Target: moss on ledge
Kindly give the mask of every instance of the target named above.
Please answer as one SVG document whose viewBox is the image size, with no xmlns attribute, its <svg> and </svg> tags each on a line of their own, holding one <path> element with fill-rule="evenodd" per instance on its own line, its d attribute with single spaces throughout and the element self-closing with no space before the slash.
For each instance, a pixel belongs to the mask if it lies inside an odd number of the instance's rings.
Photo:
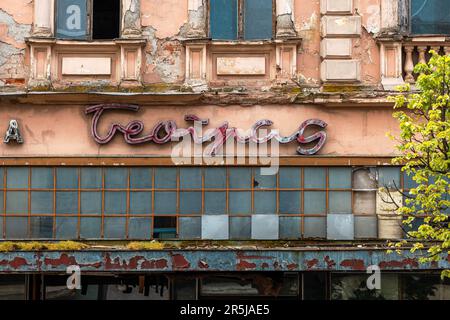
<svg viewBox="0 0 450 320">
<path fill-rule="evenodd" d="M 0 252 L 19 251 L 38 251 L 49 250 L 58 251 L 56 250 L 65 251 L 76 251 L 85 249 L 89 248 L 89 245 L 82 243 L 71 241 L 66 241 L 53 243 L 39 242 L 34 241 L 30 242 L 0 242 Z"/>
</svg>

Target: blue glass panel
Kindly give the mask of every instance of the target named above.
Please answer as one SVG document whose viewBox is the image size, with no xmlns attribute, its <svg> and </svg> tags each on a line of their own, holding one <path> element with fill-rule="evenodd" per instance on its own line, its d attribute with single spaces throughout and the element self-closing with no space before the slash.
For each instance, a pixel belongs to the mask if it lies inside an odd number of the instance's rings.
<svg viewBox="0 0 450 320">
<path fill-rule="evenodd" d="M 351 189 L 352 185 L 351 181 L 352 179 L 352 169 L 350 168 L 330 168 L 329 171 L 329 188 L 332 189 Z"/>
<path fill-rule="evenodd" d="M 304 213 L 307 214 L 325 214 L 326 212 L 326 193 L 324 192 L 305 192 L 304 195 L 305 199 L 304 200 Z"/>
<path fill-rule="evenodd" d="M 151 227 L 152 219 L 150 218 L 139 218 L 131 217 L 129 220 L 128 231 L 129 235 L 129 239 L 150 239 L 151 237 Z"/>
<path fill-rule="evenodd" d="M 0 168 L 0 188 L 3 188 L 4 184 L 4 178 L 5 168 Z"/>
<path fill-rule="evenodd" d="M 271 39 L 273 34 L 272 25 L 273 27 L 273 15 L 272 0 L 245 0 L 244 19 L 244 37 L 246 40 L 261 39 Z"/>
<path fill-rule="evenodd" d="M 82 217 L 80 223 L 80 238 L 85 239 L 100 239 L 101 237 L 101 218 L 88 218 Z"/>
<path fill-rule="evenodd" d="M 230 214 L 250 214 L 251 212 L 251 192 L 230 192 L 229 195 L 229 210 Z"/>
<path fill-rule="evenodd" d="M 229 233 L 230 239 L 239 240 L 246 240 L 251 239 L 251 217 L 230 217 L 229 221 L 230 221 Z"/>
<path fill-rule="evenodd" d="M 261 169 L 259 168 L 254 168 L 254 185 L 255 189 L 259 189 L 276 188 L 277 179 L 277 175 L 261 175 Z"/>
<path fill-rule="evenodd" d="M 53 169 L 49 168 L 32 168 L 31 177 L 31 188 L 49 189 L 53 188 L 54 183 L 53 178 Z"/>
<path fill-rule="evenodd" d="M 202 239 L 215 240 L 224 240 L 229 239 L 229 215 L 203 215 L 202 218 Z"/>
<path fill-rule="evenodd" d="M 283 191 L 279 193 L 279 207 L 280 205 L 279 212 L 281 213 L 288 214 L 286 213 L 296 214 L 300 213 L 301 195 L 302 194 L 298 191 Z"/>
<path fill-rule="evenodd" d="M 450 34 L 450 7 L 447 0 L 411 0 L 411 21 L 412 25 L 411 30 L 413 34 L 431 34 L 446 35 Z"/>
<path fill-rule="evenodd" d="M 81 213 L 84 214 L 98 214 L 100 215 L 102 211 L 102 193 L 100 192 L 82 192 L 81 195 Z"/>
<path fill-rule="evenodd" d="M 151 214 L 152 212 L 152 193 L 150 192 L 130 192 L 130 214 Z"/>
<path fill-rule="evenodd" d="M 6 217 L 6 239 L 27 239 L 28 237 L 28 218 L 24 217 Z"/>
<path fill-rule="evenodd" d="M 326 236 L 326 218 L 324 217 L 305 217 L 304 220 L 304 237 L 307 238 L 325 238 Z"/>
<path fill-rule="evenodd" d="M 276 192 L 271 192 L 268 191 L 264 192 L 255 192 L 254 195 L 254 199 L 255 213 L 258 214 L 275 214 L 276 212 Z"/>
<path fill-rule="evenodd" d="M 184 168 L 180 169 L 180 188 L 183 189 L 201 189 L 202 185 L 202 172 L 200 168 Z"/>
<path fill-rule="evenodd" d="M 72 240 L 77 239 L 78 218 L 74 217 L 56 217 L 56 231 L 55 229 L 56 234 L 55 235 L 56 239 L 68 240 Z"/>
<path fill-rule="evenodd" d="M 200 239 L 201 237 L 201 217 L 180 217 L 179 220 L 179 238 L 182 239 Z"/>
<path fill-rule="evenodd" d="M 252 215 L 252 239 L 259 240 L 274 240 L 279 239 L 279 216 L 274 214 L 269 215 Z"/>
<path fill-rule="evenodd" d="M 401 187 L 400 184 L 400 168 L 396 167 L 382 167 L 378 169 L 379 175 L 379 187 L 385 187 L 394 188 L 394 186 Z"/>
<path fill-rule="evenodd" d="M 28 183 L 29 169 L 24 167 L 11 167 L 7 169 L 7 188 L 11 189 L 14 188 L 28 188 Z"/>
<path fill-rule="evenodd" d="M 414 175 L 412 172 L 411 175 L 409 175 L 405 172 L 403 172 L 404 185 L 404 189 L 412 189 L 417 187 L 418 185 L 412 178 Z"/>
<path fill-rule="evenodd" d="M 329 192 L 329 213 L 352 213 L 351 192 Z"/>
<path fill-rule="evenodd" d="M 126 237 L 126 218 L 105 218 L 104 221 L 104 238 L 107 239 L 125 239 Z"/>
<path fill-rule="evenodd" d="M 181 192 L 180 195 L 180 214 L 199 214 L 201 213 L 202 199 L 202 193 L 200 192 Z"/>
<path fill-rule="evenodd" d="M 152 169 L 150 168 L 131 168 L 130 171 L 130 187 L 133 189 L 151 189 L 152 187 Z"/>
<path fill-rule="evenodd" d="M 251 169 L 249 168 L 230 168 L 229 171 L 229 184 L 230 188 L 239 189 L 250 189 L 251 187 Z"/>
<path fill-rule="evenodd" d="M 105 188 L 108 189 L 126 189 L 128 185 L 127 179 L 128 177 L 128 170 L 125 168 L 107 168 L 104 170 L 105 178 Z"/>
<path fill-rule="evenodd" d="M 280 188 L 300 188 L 301 186 L 301 169 L 299 168 L 281 167 L 279 173 L 279 180 Z"/>
<path fill-rule="evenodd" d="M 210 0 L 210 31 L 212 39 L 231 40 L 237 39 L 237 32 L 238 22 L 237 18 L 238 2 L 237 0 Z"/>
<path fill-rule="evenodd" d="M 6 193 L 7 198 L 6 201 L 6 213 L 9 214 L 27 214 L 28 212 L 28 192 L 23 192 L 25 191 L 16 192 L 12 191 Z"/>
<path fill-rule="evenodd" d="M 78 212 L 78 193 L 76 192 L 57 192 L 56 195 L 56 213 L 59 214 L 77 214 Z"/>
<path fill-rule="evenodd" d="M 155 207 L 154 205 L 155 214 L 176 214 L 177 204 L 177 197 L 176 192 L 155 192 Z"/>
<path fill-rule="evenodd" d="M 53 213 L 53 192 L 31 192 L 31 214 L 49 214 Z"/>
<path fill-rule="evenodd" d="M 87 5 L 86 0 L 57 0 L 56 29 L 56 37 L 60 39 L 87 39 Z"/>
<path fill-rule="evenodd" d="M 36 239 L 51 239 L 53 236 L 53 217 L 32 217 L 31 220 L 31 238 Z"/>
<path fill-rule="evenodd" d="M 78 187 L 78 170 L 75 168 L 57 168 L 56 171 L 56 188 L 61 189 L 77 189 Z"/>
<path fill-rule="evenodd" d="M 102 188 L 102 172 L 101 168 L 82 168 L 81 171 L 81 188 L 86 189 L 98 189 Z"/>
<path fill-rule="evenodd" d="M 301 238 L 301 218 L 299 217 L 280 217 L 280 227 L 280 239 L 297 239 Z"/>
<path fill-rule="evenodd" d="M 177 186 L 177 174 L 176 169 L 172 168 L 156 168 L 155 171 L 155 188 L 158 189 L 175 189 Z"/>
<path fill-rule="evenodd" d="M 226 169 L 224 168 L 206 168 L 205 171 L 205 188 L 209 188 L 220 189 L 226 188 Z"/>
<path fill-rule="evenodd" d="M 105 192 L 105 202 L 104 213 L 107 214 L 126 214 L 127 196 L 126 192 Z"/>
<path fill-rule="evenodd" d="M 205 214 L 222 214 L 226 213 L 226 193 L 224 192 L 205 192 Z"/>
<path fill-rule="evenodd" d="M 326 169 L 324 168 L 305 168 L 304 171 L 304 184 L 305 188 L 312 189 L 325 189 L 326 187 Z"/>
</svg>

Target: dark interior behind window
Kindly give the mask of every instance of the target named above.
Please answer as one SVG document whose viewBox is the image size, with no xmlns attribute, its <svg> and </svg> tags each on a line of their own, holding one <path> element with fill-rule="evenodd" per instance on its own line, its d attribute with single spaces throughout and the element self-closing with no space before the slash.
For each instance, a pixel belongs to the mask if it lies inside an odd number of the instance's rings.
<svg viewBox="0 0 450 320">
<path fill-rule="evenodd" d="M 448 0 L 411 0 L 411 30 L 412 34 L 431 35 L 445 35 L 450 34 L 450 6 Z"/>
<path fill-rule="evenodd" d="M 93 22 L 92 39 L 114 39 L 119 37 L 120 15 L 120 0 L 93 0 Z"/>
</svg>

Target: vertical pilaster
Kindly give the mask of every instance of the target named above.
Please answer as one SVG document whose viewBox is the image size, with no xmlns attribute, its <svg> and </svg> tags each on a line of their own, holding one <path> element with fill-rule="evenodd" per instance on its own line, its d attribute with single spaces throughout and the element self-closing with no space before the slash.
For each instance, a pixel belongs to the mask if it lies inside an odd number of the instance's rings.
<svg viewBox="0 0 450 320">
<path fill-rule="evenodd" d="M 33 37 L 52 37 L 54 33 L 53 23 L 54 17 L 54 0 L 34 0 L 34 10 L 33 33 Z"/>
<path fill-rule="evenodd" d="M 140 0 L 122 0 L 122 23 L 121 38 L 138 38 L 142 36 L 141 30 L 140 7 Z"/>
<path fill-rule="evenodd" d="M 296 37 L 297 35 L 295 28 L 294 21 L 294 14 L 293 16 L 294 8 L 294 0 L 277 0 L 276 3 L 277 26 L 276 31 L 276 38 L 283 38 Z"/>
<path fill-rule="evenodd" d="M 185 35 L 188 38 L 207 38 L 206 25 L 206 16 L 205 7 L 206 9 L 205 1 L 207 0 L 188 0 L 188 24 L 187 29 Z"/>
</svg>

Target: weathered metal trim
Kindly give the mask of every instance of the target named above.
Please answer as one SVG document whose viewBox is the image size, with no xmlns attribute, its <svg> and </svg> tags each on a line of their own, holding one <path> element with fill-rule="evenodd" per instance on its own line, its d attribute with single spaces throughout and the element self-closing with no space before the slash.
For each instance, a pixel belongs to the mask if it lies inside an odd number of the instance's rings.
<svg viewBox="0 0 450 320">
<path fill-rule="evenodd" d="M 37 157 L 2 157 L 0 160 L 0 166 L 174 166 L 173 160 L 169 157 L 152 156 L 144 157 L 122 156 L 88 157 L 70 157 L 66 156 L 46 157 L 35 156 Z M 393 157 L 385 156 L 310 156 L 306 157 L 290 156 L 282 156 L 279 160 L 280 166 L 390 166 Z M 225 166 L 256 166 L 260 165 L 267 166 L 267 163 L 263 164 L 250 162 L 250 158 L 235 158 L 233 164 L 228 164 Z M 204 165 L 211 163 L 203 159 L 203 163 L 197 165 Z M 184 166 L 193 166 L 187 164 Z"/>
<path fill-rule="evenodd" d="M 0 253 L 0 273 L 65 272 L 67 267 L 73 265 L 79 265 L 82 272 L 116 272 L 114 273 L 193 271 L 315 271 L 352 271 L 365 272 L 367 267 L 373 265 L 378 265 L 381 270 L 397 271 L 414 270 L 438 270 L 450 268 L 450 255 L 436 263 L 428 264 L 419 264 L 417 255 L 404 250 L 400 255 L 396 253 L 389 254 L 384 250 L 308 251 L 280 250 L 247 251 L 241 250 L 175 250 L 153 251 L 116 251 L 83 251 L 75 252 L 55 251 L 33 252 L 18 252 Z"/>
</svg>

